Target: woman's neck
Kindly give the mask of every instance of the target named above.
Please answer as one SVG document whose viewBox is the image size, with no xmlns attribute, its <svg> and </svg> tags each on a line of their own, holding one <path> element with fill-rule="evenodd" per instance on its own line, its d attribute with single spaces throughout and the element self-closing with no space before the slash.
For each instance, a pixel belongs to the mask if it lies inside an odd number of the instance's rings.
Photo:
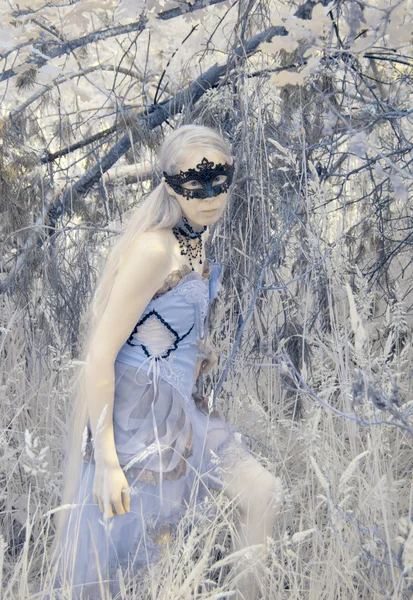
<svg viewBox="0 0 413 600">
<path fill-rule="evenodd" d="M 187 221 L 192 228 L 194 232 L 199 232 L 203 231 L 204 227 L 204 226 L 194 222 L 188 216 L 184 215 Z M 184 222 L 181 218 L 180 225 L 184 226 Z"/>
</svg>

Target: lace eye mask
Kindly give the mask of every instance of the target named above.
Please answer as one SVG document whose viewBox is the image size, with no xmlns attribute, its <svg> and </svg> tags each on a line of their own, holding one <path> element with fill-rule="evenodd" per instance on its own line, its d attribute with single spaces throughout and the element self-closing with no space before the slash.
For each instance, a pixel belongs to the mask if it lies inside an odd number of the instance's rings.
<svg viewBox="0 0 413 600">
<path fill-rule="evenodd" d="M 219 163 L 214 166 L 214 161 L 208 161 L 205 156 L 200 163 L 196 165 L 196 169 L 191 168 L 186 171 L 181 170 L 179 174 L 173 175 L 169 175 L 163 170 L 164 179 L 172 188 L 175 192 L 183 196 L 187 199 L 213 197 L 227 191 L 232 181 L 234 169 L 234 162 L 232 165 Z M 183 187 L 183 183 L 196 180 L 203 188 L 191 189 Z M 214 185 L 213 184 L 217 178 L 222 180 Z"/>
</svg>

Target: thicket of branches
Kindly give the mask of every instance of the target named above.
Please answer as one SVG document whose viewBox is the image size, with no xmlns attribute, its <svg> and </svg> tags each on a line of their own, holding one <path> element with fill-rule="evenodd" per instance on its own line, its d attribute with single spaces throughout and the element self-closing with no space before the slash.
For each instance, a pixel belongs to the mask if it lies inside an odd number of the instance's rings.
<svg viewBox="0 0 413 600">
<path fill-rule="evenodd" d="M 369 3 L 352 0 L 295 3 L 255 0 L 119 4 L 80 0 L 69 5 L 35 3 L 4 8 L 0 84 L 2 112 L 0 158 L 0 202 L 3 255 L 0 286 L 3 296 L 2 340 L 5 356 L 21 352 L 29 378 L 38 374 L 38 355 L 58 368 L 75 357 L 81 307 L 89 300 L 98 270 L 123 218 L 160 177 L 153 159 L 164 136 L 183 123 L 200 123 L 218 128 L 232 144 L 236 168 L 231 202 L 224 218 L 214 228 L 207 252 L 224 263 L 224 286 L 210 325 L 220 356 L 218 375 L 205 383 L 231 419 L 243 424 L 240 407 L 258 410 L 267 431 L 249 430 L 251 445 L 285 470 L 286 485 L 293 489 L 285 527 L 297 525 L 293 509 L 307 494 L 281 448 L 296 451 L 297 461 L 307 461 L 298 445 L 310 448 L 312 472 L 321 487 L 327 513 L 322 517 L 300 517 L 300 530 L 307 518 L 328 527 L 347 541 L 342 560 L 359 557 L 345 583 L 362 598 L 406 595 L 412 590 L 411 569 L 403 549 L 412 535 L 408 497 L 411 476 L 412 254 L 412 45 L 411 1 Z M 375 439 L 401 458 L 396 466 L 386 462 L 401 498 L 391 526 L 406 516 L 400 548 L 358 504 L 344 505 L 337 497 L 348 492 L 346 484 Z M 334 597 L 308 583 L 304 564 L 287 554 L 281 556 L 299 575 L 294 590 L 305 589 L 309 598 Z M 341 452 L 350 471 L 343 471 L 339 486 L 326 475 Z M 333 428 L 336 442 L 329 448 L 321 418 L 341 420 Z M 279 572 L 285 589 L 293 590 L 293 577 L 287 567 Z M 14 339 L 10 314 L 18 314 L 23 337 Z M 320 538 L 317 553 L 321 557 L 327 549 Z"/>
</svg>

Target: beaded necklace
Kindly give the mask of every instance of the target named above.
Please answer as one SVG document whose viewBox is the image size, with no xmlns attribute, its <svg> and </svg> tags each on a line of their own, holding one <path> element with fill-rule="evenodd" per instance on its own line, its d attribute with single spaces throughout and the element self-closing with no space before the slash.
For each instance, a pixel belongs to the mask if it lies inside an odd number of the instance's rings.
<svg viewBox="0 0 413 600">
<path fill-rule="evenodd" d="M 191 260 L 197 258 L 198 254 L 202 258 L 202 235 L 208 227 L 204 225 L 201 231 L 194 231 L 184 215 L 182 219 L 183 223 L 179 223 L 171 229 L 179 243 L 181 251 L 181 255 L 188 255 L 190 265 L 192 271 L 195 271 Z M 199 239 L 194 249 L 190 243 L 190 239 Z M 202 260 L 200 257 L 199 264 L 202 264 Z"/>
</svg>

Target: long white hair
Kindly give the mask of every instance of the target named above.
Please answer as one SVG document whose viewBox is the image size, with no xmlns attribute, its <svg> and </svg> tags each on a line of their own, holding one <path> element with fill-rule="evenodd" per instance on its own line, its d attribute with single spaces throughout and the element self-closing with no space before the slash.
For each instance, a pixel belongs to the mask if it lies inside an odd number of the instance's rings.
<svg viewBox="0 0 413 600">
<path fill-rule="evenodd" d="M 63 471 L 61 506 L 70 504 L 73 500 L 80 481 L 82 462 L 82 445 L 86 429 L 88 417 L 87 404 L 85 396 L 85 363 L 96 328 L 104 312 L 123 257 L 128 255 L 129 247 L 138 235 L 148 230 L 155 230 L 176 225 L 182 217 L 182 210 L 175 197 L 171 196 L 162 182 L 143 198 L 138 207 L 133 211 L 129 220 L 124 226 L 109 252 L 92 300 L 81 315 L 80 324 L 79 352 L 80 366 L 75 376 L 74 397 L 68 428 L 68 434 L 65 445 L 65 459 Z M 178 173 L 189 154 L 199 148 L 204 149 L 206 158 L 211 150 L 218 155 L 222 162 L 232 163 L 231 148 L 218 131 L 205 126 L 188 124 L 179 127 L 164 140 L 159 153 L 159 168 L 170 175 Z M 52 558 L 59 542 L 68 513 L 68 509 L 60 509 L 55 514 L 56 534 L 49 553 Z"/>
</svg>

